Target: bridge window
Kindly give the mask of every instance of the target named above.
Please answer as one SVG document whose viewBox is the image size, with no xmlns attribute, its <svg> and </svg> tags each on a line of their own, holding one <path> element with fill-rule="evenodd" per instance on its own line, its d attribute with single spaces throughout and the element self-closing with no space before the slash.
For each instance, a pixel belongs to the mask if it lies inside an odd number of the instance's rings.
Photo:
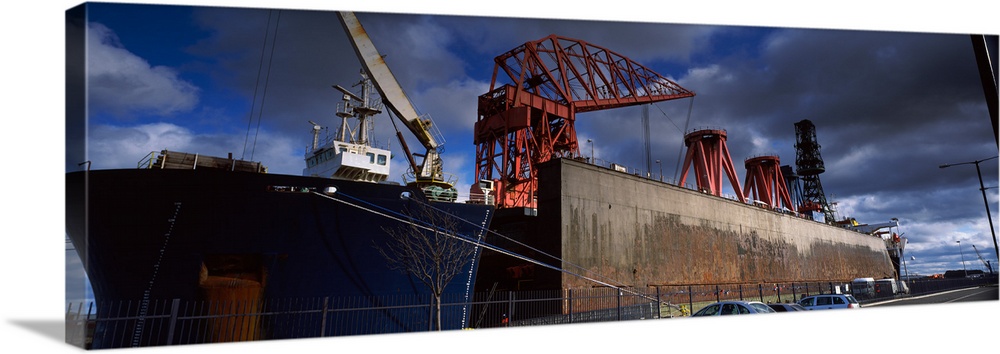
<svg viewBox="0 0 1000 354">
<path fill-rule="evenodd" d="M 379 154 L 378 157 L 378 162 L 377 160 L 378 165 L 382 165 L 382 166 L 386 165 L 387 161 L 387 156 L 383 154 Z"/>
</svg>

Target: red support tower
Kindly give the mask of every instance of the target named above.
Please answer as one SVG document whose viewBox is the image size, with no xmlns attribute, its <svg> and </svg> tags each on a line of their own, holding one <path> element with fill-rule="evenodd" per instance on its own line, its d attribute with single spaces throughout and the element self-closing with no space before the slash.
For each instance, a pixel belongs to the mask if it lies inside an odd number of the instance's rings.
<svg viewBox="0 0 1000 354">
<path fill-rule="evenodd" d="M 772 155 L 753 157 L 745 160 L 745 166 L 747 173 L 743 192 L 745 196 L 766 204 L 771 208 L 784 208 L 790 211 L 795 211 L 795 207 L 791 200 L 784 177 L 781 171 L 779 157 Z"/>
<path fill-rule="evenodd" d="M 495 58 L 495 65 L 490 91 L 479 97 L 478 119 L 475 125 L 474 142 L 477 146 L 476 181 L 492 180 L 497 208 L 520 207 L 536 207 L 537 176 L 535 166 L 555 158 L 580 157 L 575 128 L 576 113 L 636 105 L 694 96 L 693 92 L 686 90 L 670 80 L 627 58 L 601 47 L 578 40 L 551 35 L 542 39 L 526 43 Z M 482 201 L 484 197 L 478 183 L 473 185 L 471 200 Z M 498 85 L 497 77 L 501 70 L 514 83 Z"/>
<path fill-rule="evenodd" d="M 726 174 L 739 201 L 746 202 L 743 192 L 740 187 L 726 143 L 727 135 L 726 131 L 722 129 L 700 129 L 685 135 L 685 143 L 688 148 L 683 167 L 680 180 L 678 184 L 684 186 L 688 173 L 693 164 L 695 177 L 698 189 L 721 197 L 723 171 Z"/>
</svg>

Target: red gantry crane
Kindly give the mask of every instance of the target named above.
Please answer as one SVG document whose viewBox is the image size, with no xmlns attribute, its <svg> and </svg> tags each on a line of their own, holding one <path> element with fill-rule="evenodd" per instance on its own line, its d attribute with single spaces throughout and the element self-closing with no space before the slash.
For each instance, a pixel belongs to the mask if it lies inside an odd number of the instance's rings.
<svg viewBox="0 0 1000 354">
<path fill-rule="evenodd" d="M 483 188 L 482 183 L 471 186 L 471 200 L 478 201 L 493 199 L 498 208 L 536 207 L 537 165 L 555 158 L 580 157 L 575 127 L 576 113 L 587 112 L 692 97 L 694 93 L 644 66 L 608 49 L 575 39 L 552 35 L 539 40 L 527 42 L 508 52 L 496 57 L 490 92 L 479 97 L 474 143 L 477 147 L 476 181 L 492 182 L 492 188 Z M 498 86 L 498 74 L 502 71 L 514 83 Z"/>
<path fill-rule="evenodd" d="M 781 170 L 779 157 L 776 155 L 764 155 L 749 158 L 745 160 L 745 166 L 747 173 L 743 193 L 744 196 L 753 198 L 756 202 L 765 204 L 767 207 L 777 209 L 786 209 L 794 213 L 797 207 L 792 203 L 785 179 Z"/>
<path fill-rule="evenodd" d="M 739 202 L 746 202 L 743 191 L 742 191 L 726 144 L 727 134 L 725 130 L 717 128 L 705 128 L 695 130 L 685 135 L 685 144 L 688 149 L 685 157 L 680 179 L 678 185 L 685 186 L 689 172 L 693 170 L 698 190 L 712 195 L 721 196 L 723 186 L 722 174 L 727 175 Z"/>
</svg>

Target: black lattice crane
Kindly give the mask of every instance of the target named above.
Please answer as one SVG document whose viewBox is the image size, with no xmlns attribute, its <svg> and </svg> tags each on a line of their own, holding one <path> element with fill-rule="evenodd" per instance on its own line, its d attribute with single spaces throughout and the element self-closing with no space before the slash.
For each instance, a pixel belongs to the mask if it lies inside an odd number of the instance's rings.
<svg viewBox="0 0 1000 354">
<path fill-rule="evenodd" d="M 827 224 L 835 221 L 832 209 L 826 199 L 819 177 L 825 170 L 824 163 L 820 155 L 820 146 L 817 141 L 814 123 L 809 120 L 803 120 L 795 123 L 796 139 L 796 173 L 800 176 L 802 183 L 802 203 L 798 208 L 798 212 L 823 212 Z"/>
<path fill-rule="evenodd" d="M 978 257 L 981 261 L 986 267 L 990 273 L 991 274 L 993 274 L 993 269 L 989 261 L 985 260 L 981 255 L 977 248 L 976 248 L 974 244 L 973 247 Z"/>
</svg>

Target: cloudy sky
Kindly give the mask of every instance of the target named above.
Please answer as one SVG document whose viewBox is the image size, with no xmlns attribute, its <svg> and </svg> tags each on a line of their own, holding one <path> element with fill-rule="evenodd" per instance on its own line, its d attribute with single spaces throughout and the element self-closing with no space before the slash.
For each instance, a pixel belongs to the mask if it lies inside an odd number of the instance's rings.
<svg viewBox="0 0 1000 354">
<path fill-rule="evenodd" d="M 882 223 L 896 217 L 909 244 L 909 273 L 930 274 L 962 268 L 961 257 L 971 269 L 984 268 L 970 246 L 975 244 L 992 264 L 996 262 L 975 168 L 971 165 L 939 169 L 940 164 L 972 161 L 998 155 L 969 35 L 955 34 L 705 25 L 369 13 L 357 15 L 417 109 L 432 116 L 445 137 L 445 171 L 460 175 L 459 193 L 467 194 L 475 159 L 472 130 L 476 117 L 476 97 L 489 89 L 493 66 L 492 58 L 523 43 L 556 34 L 602 46 L 641 63 L 696 93 L 696 98 L 656 103 L 650 109 L 651 155 L 662 162 L 667 179 L 678 175 L 684 127 L 721 127 L 729 131 L 728 144 L 741 184 L 746 175 L 741 160 L 759 154 L 778 154 L 784 164 L 795 164 L 794 123 L 806 118 L 814 122 L 827 172 L 819 176 L 829 201 L 837 203 L 838 218 L 854 217 L 863 223 Z M 141 5 L 94 4 L 88 14 L 89 143 L 87 159 L 94 169 L 131 168 L 150 151 L 166 149 L 224 156 L 228 153 L 265 163 L 272 173 L 300 174 L 312 120 L 335 128 L 338 122 L 334 114 L 340 95 L 329 85 L 349 86 L 358 81 L 360 67 L 334 12 Z M 578 114 L 578 135 L 583 155 L 590 155 L 590 138 L 597 158 L 644 170 L 641 110 L 637 107 Z M 406 167 L 386 114 L 377 121 L 376 140 L 394 147 L 393 178 L 398 180 Z M 998 185 L 996 159 L 981 164 L 988 188 Z M 992 210 L 997 211 L 997 188 L 986 190 Z M 66 170 L 75 170 L 79 161 L 67 161 Z M 990 46 L 996 56 L 995 37 Z"/>
<path fill-rule="evenodd" d="M 774 17 L 745 15 L 759 10 L 755 5 L 747 11 L 675 8 L 639 12 L 609 11 L 606 16 L 659 23 L 577 21 L 362 13 L 358 16 L 419 111 L 431 114 L 446 137 L 445 170 L 462 176 L 460 192 L 467 193 L 475 156 L 470 132 L 475 120 L 475 97 L 489 89 L 493 57 L 528 41 L 554 33 L 602 46 L 636 60 L 698 94 L 694 99 L 659 103 L 650 108 L 652 156 L 662 161 L 665 176 L 675 175 L 684 127 L 715 126 L 729 130 L 728 144 L 741 182 L 745 178 L 742 159 L 761 153 L 777 153 L 785 165 L 794 163 L 794 123 L 805 118 L 814 121 L 827 171 L 820 176 L 828 198 L 838 203 L 839 213 L 870 224 L 899 218 L 901 231 L 909 240 L 909 273 L 930 274 L 961 268 L 963 255 L 969 270 L 982 268 L 970 245 L 997 264 L 974 165 L 938 169 L 937 165 L 991 158 L 998 154 L 968 34 L 984 22 L 938 21 L 936 13 L 962 18 L 965 10 L 945 9 L 915 14 L 928 20 L 883 21 L 888 17 L 909 15 L 906 8 L 856 13 L 824 8 L 830 17 L 815 16 L 814 9 L 785 8 L 798 16 L 782 17 L 782 27 L 766 27 Z M 94 8 L 88 19 L 89 137 L 88 156 L 94 169 L 130 168 L 149 151 L 168 149 L 222 155 L 228 153 L 263 162 L 274 173 L 301 174 L 303 153 L 310 137 L 307 119 L 330 125 L 338 95 L 329 85 L 356 83 L 360 67 L 333 12 L 110 5 Z M 584 154 L 589 154 L 588 138 L 599 158 L 641 169 L 643 145 L 638 107 L 579 114 L 577 127 Z M 19 110 L 18 131 L 7 131 L 21 152 L 43 144 L 53 131 L 43 127 L 59 120 L 33 114 L 47 102 L 29 101 L 32 105 Z M 26 69 L 9 64 L 27 78 L 13 88 L 26 97 L 33 91 L 58 91 L 63 63 L 56 61 L 52 67 Z M 995 225 L 998 213 L 998 165 L 996 159 L 980 164 Z M 559 11 L 533 11 L 530 2 L 501 9 L 495 14 L 524 17 L 568 17 Z M 380 11 L 452 13 L 450 7 L 366 5 Z M 63 10 L 77 4 L 68 2 L 45 14 L 40 23 L 60 29 Z M 42 40 L 20 44 L 19 64 L 31 62 Z M 54 70 L 53 87 L 38 88 L 30 74 Z M 266 97 L 256 90 L 263 51 L 268 70 Z M 846 13 L 852 18 L 847 30 L 791 29 L 796 28 L 843 28 L 833 18 Z M 16 189 L 30 200 L 35 180 L 18 180 Z M 382 116 L 377 139 L 391 139 L 391 124 Z M 55 174 L 77 169 L 78 157 L 72 155 Z M 405 165 L 397 152 L 392 176 L 400 175 Z M 48 40 L 56 44 L 55 58 L 63 37 L 59 30 Z M 8 31 L 29 38 L 26 26 Z M 488 10 L 463 8 L 464 13 L 486 14 Z M 48 162 L 62 160 L 58 148 Z M 277 28 L 272 57 L 270 36 Z M 26 201 L 24 211 L 40 208 Z M 987 25 L 987 33 L 997 34 L 996 26 Z M 46 222 L 22 217 L 37 226 Z M 605 17 L 602 12 L 580 16 Z M 65 261 L 72 266 L 71 251 Z"/>
</svg>

